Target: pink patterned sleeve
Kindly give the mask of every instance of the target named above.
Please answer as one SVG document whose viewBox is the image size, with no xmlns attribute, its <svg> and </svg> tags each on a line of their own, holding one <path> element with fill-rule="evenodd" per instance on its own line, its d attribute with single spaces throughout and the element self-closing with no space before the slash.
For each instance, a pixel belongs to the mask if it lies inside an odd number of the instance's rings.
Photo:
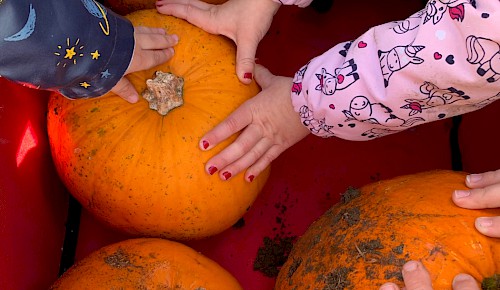
<svg viewBox="0 0 500 290">
<path fill-rule="evenodd" d="M 470 112 L 481 108 L 500 98 L 500 0 L 448 0 L 444 1 L 430 1 L 425 8 L 404 20 L 388 23 L 372 28 L 354 41 L 339 44 L 309 62 L 296 73 L 292 90 L 292 101 L 304 124 L 313 134 L 323 137 L 336 137 L 352 140 L 368 140 L 402 131 L 410 127 Z"/>
<path fill-rule="evenodd" d="M 275 2 L 282 3 L 280 4 L 287 5 L 296 5 L 303 8 L 303 7 L 307 7 L 313 1 L 311 0 L 272 0 Z"/>
</svg>

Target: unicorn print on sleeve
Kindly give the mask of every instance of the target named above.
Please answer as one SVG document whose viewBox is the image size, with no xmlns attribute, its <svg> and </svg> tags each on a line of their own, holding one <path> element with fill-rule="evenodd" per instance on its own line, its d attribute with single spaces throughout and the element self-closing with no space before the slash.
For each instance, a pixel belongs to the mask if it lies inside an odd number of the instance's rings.
<svg viewBox="0 0 500 290">
<path fill-rule="evenodd" d="M 304 124 L 313 134 L 323 137 L 338 137 L 351 140 L 367 140 L 399 132 L 410 127 L 470 112 L 482 108 L 500 98 L 500 0 L 430 0 L 426 7 L 403 20 L 391 22 L 374 27 L 355 40 L 339 44 L 312 60 L 295 75 L 291 94 L 294 107 L 301 117 Z"/>
</svg>

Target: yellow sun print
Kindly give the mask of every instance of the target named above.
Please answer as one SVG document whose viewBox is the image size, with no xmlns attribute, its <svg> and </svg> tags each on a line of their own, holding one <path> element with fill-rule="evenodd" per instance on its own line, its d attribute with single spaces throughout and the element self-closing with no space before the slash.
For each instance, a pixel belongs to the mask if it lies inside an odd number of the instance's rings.
<svg viewBox="0 0 500 290">
<path fill-rule="evenodd" d="M 58 51 L 54 52 L 54 55 L 59 56 L 63 56 L 61 61 L 57 62 L 57 66 L 63 65 L 61 66 L 66 67 L 68 63 L 68 61 L 74 63 L 72 64 L 77 64 L 77 58 L 79 57 L 83 57 L 83 55 L 82 51 L 85 47 L 83 45 L 79 45 L 81 39 L 77 39 L 74 44 L 71 44 L 71 42 L 70 38 L 66 38 L 66 45 L 64 48 L 61 44 L 57 46 Z"/>
</svg>

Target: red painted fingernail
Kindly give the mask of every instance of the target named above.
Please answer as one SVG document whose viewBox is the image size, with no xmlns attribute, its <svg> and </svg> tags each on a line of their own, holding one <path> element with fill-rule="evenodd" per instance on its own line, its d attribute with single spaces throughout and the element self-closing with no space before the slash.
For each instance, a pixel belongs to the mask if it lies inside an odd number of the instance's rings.
<svg viewBox="0 0 500 290">
<path fill-rule="evenodd" d="M 222 174 L 225 179 L 226 180 L 230 179 L 232 175 L 231 173 L 226 171 L 227 172 L 225 172 Z"/>
<path fill-rule="evenodd" d="M 208 170 L 209 174 L 212 175 L 218 170 L 217 167 L 213 166 L 210 166 Z"/>
<path fill-rule="evenodd" d="M 208 141 L 204 140 L 203 139 L 202 144 L 203 148 L 206 149 L 208 148 L 210 144 L 209 143 Z"/>
<path fill-rule="evenodd" d="M 250 175 L 249 177 L 248 175 L 248 179 L 251 183 L 254 179 L 256 177 L 254 175 Z"/>
<path fill-rule="evenodd" d="M 251 73 L 245 73 L 244 76 L 245 79 L 252 79 L 253 78 L 253 74 Z"/>
</svg>

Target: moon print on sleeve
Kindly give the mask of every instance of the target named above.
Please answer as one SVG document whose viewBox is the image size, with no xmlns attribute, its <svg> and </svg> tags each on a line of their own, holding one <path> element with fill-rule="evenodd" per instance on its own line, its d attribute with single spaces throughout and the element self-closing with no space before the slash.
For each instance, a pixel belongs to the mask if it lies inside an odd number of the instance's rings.
<svg viewBox="0 0 500 290">
<path fill-rule="evenodd" d="M 36 15 L 35 9 L 34 9 L 32 4 L 30 4 L 29 10 L 29 14 L 26 22 L 22 29 L 20 30 L 16 33 L 10 36 L 4 38 L 5 41 L 19 41 L 24 40 L 31 36 L 35 29 Z"/>
<path fill-rule="evenodd" d="M 100 22 L 99 24 L 102 30 L 105 35 L 109 35 L 110 31 L 109 21 L 108 21 L 106 9 L 97 2 L 94 0 L 81 0 L 83 4 L 89 13 L 98 18 L 99 18 L 103 19 L 104 23 Z"/>
</svg>

